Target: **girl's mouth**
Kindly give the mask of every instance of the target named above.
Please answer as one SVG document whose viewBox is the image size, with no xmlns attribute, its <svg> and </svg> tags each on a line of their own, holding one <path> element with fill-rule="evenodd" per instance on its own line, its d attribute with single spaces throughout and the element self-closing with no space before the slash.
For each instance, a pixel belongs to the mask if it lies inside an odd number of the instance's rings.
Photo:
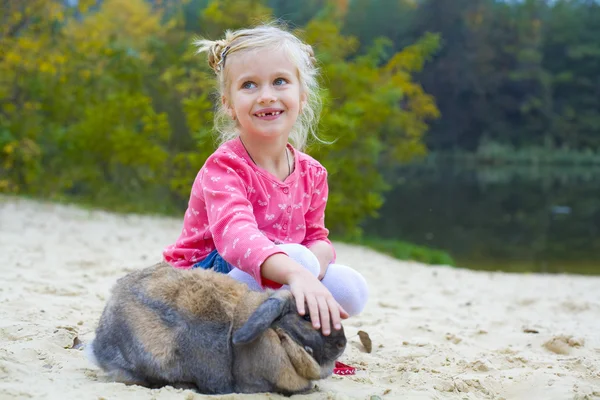
<svg viewBox="0 0 600 400">
<path fill-rule="evenodd" d="M 275 118 L 283 113 L 282 109 L 277 111 L 255 113 L 254 115 L 262 119 L 271 119 Z"/>
</svg>

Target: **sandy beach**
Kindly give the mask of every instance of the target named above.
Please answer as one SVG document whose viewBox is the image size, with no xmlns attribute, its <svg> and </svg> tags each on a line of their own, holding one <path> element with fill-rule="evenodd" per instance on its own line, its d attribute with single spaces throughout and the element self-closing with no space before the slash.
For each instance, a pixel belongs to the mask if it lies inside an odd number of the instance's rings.
<svg viewBox="0 0 600 400">
<path fill-rule="evenodd" d="M 315 392 L 291 397 L 301 399 L 600 399 L 600 277 L 477 272 L 444 266 L 432 266 L 397 260 L 364 248 L 336 243 L 338 262 L 354 267 L 364 275 L 370 286 L 371 296 L 364 313 L 345 322 L 348 346 L 340 361 L 358 368 L 354 376 L 336 376 L 317 382 Z M 177 238 L 181 225 L 180 219 L 114 214 L 11 197 L 0 198 L 0 399 L 194 399 L 204 397 L 192 391 L 167 387 L 155 390 L 112 382 L 86 359 L 82 348 L 91 337 L 115 279 L 132 270 L 149 266 L 160 259 L 162 249 Z M 367 354 L 357 335 L 359 330 L 367 332 L 373 341 L 373 351 Z M 273 394 L 212 396 L 217 399 L 250 398 L 286 398 Z"/>
</svg>

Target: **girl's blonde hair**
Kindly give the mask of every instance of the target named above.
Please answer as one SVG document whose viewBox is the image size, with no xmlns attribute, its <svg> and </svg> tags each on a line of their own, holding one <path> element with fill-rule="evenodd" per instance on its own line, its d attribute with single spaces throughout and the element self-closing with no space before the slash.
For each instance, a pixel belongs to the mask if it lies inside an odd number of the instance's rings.
<svg viewBox="0 0 600 400">
<path fill-rule="evenodd" d="M 224 39 L 214 41 L 203 39 L 198 39 L 193 42 L 198 48 L 197 53 L 207 52 L 209 66 L 215 71 L 219 84 L 219 91 L 221 96 L 229 92 L 229 84 L 227 77 L 227 59 L 236 52 L 249 51 L 260 49 L 283 49 L 297 67 L 301 89 L 306 96 L 307 101 L 289 135 L 289 139 L 293 146 L 300 150 L 304 149 L 310 136 L 321 142 L 316 133 L 321 107 L 321 100 L 319 96 L 318 71 L 312 47 L 304 43 L 291 33 L 273 25 L 261 25 L 254 28 L 232 31 L 227 29 Z M 234 122 L 229 116 L 226 108 L 219 101 L 215 119 L 215 128 L 219 134 L 221 143 L 239 136 Z"/>
</svg>

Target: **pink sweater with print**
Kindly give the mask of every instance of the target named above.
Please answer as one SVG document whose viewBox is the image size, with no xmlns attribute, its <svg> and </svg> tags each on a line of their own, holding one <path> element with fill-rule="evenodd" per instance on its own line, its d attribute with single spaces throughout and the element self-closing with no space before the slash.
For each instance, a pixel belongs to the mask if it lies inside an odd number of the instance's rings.
<svg viewBox="0 0 600 400">
<path fill-rule="evenodd" d="M 239 139 L 234 139 L 223 144 L 210 156 L 199 172 L 193 184 L 190 198 L 184 218 L 182 232 L 175 244 L 166 248 L 163 253 L 165 260 L 173 266 L 179 268 L 190 268 L 196 263 L 203 260 L 214 248 L 229 263 L 250 274 L 263 288 L 267 283 L 260 275 L 260 267 L 267 258 L 276 253 L 284 253 L 274 244 L 285 243 L 297 243 L 309 247 L 318 240 L 330 243 L 327 230 L 324 225 L 324 214 L 328 195 L 327 172 L 323 166 L 311 157 L 290 147 L 294 155 L 294 171 L 283 182 L 252 162 Z"/>
</svg>

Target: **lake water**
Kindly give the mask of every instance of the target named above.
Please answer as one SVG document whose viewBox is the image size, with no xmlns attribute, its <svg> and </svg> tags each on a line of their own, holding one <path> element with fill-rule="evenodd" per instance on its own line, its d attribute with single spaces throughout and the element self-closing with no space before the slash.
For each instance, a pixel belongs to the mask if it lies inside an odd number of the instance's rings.
<svg viewBox="0 0 600 400">
<path fill-rule="evenodd" d="M 406 167 L 388 176 L 394 187 L 386 194 L 386 202 L 380 211 L 380 217 L 366 222 L 363 227 L 367 236 L 393 238 L 444 250 L 452 256 L 459 267 L 488 270 L 579 273 L 600 275 L 600 169 L 596 167 L 544 167 L 526 166 L 469 168 L 450 164 Z"/>
</svg>

